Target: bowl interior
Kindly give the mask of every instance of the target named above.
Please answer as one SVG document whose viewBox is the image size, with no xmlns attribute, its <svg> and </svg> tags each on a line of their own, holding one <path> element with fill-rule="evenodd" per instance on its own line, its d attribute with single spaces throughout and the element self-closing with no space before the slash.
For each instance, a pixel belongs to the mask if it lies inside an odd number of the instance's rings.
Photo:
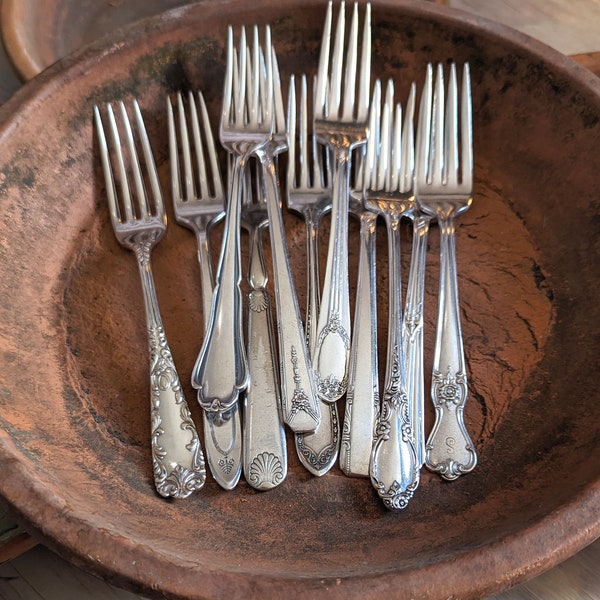
<svg viewBox="0 0 600 600">
<path fill-rule="evenodd" d="M 373 75 L 383 81 L 394 77 L 397 100 L 404 102 L 413 79 L 420 90 L 427 62 L 471 62 L 475 145 L 475 201 L 456 223 L 463 333 L 470 374 L 466 421 L 480 455 L 476 471 L 450 484 L 424 471 L 420 487 L 407 510 L 395 514 L 384 509 L 368 480 L 346 478 L 337 467 L 320 479 L 303 470 L 289 442 L 289 475 L 283 486 L 262 494 L 243 483 L 226 493 L 210 480 L 202 491 L 184 501 L 168 502 L 154 494 L 150 461 L 147 344 L 140 287 L 134 258 L 118 245 L 111 230 L 92 116 L 94 104 L 135 97 L 140 101 L 169 205 L 165 97 L 173 92 L 202 89 L 216 129 L 218 122 L 227 24 L 271 24 L 285 89 L 290 74 L 315 73 L 325 6 L 320 1 L 277 3 L 266 0 L 255 4 L 207 2 L 159 17 L 120 35 L 109 47 L 87 49 L 31 84 L 0 112 L 0 193 L 4 217 L 0 226 L 1 342 L 4 377 L 0 399 L 0 447 L 8 470 L 0 489 L 45 541 L 88 569 L 145 592 L 195 599 L 229 593 L 246 597 L 291 592 L 310 598 L 322 590 L 340 598 L 356 593 L 368 598 L 397 586 L 418 597 L 477 597 L 549 567 L 599 535 L 599 462 L 590 458 L 600 445 L 597 427 L 600 411 L 593 384 L 598 363 L 598 307 L 590 293 L 598 284 L 598 217 L 600 84 L 559 54 L 499 26 L 428 4 L 381 2 L 373 5 Z M 195 421 L 202 421 L 188 379 L 201 343 L 200 287 L 193 235 L 176 225 L 169 207 L 170 230 L 152 256 L 164 325 Z M 426 374 L 430 371 L 435 330 L 439 240 L 436 226 L 430 234 L 425 315 Z M 289 250 L 301 307 L 305 299 L 304 225 L 285 211 Z M 378 227 L 380 365 L 385 365 L 388 273 L 385 227 Z M 356 283 L 358 225 L 352 222 L 349 260 L 352 290 Z M 404 230 L 404 276 L 409 272 L 410 228 Z M 214 230 L 213 253 L 217 259 L 221 230 Z M 321 229 L 324 260 L 329 221 Z M 427 429 L 434 416 L 428 407 Z"/>
</svg>

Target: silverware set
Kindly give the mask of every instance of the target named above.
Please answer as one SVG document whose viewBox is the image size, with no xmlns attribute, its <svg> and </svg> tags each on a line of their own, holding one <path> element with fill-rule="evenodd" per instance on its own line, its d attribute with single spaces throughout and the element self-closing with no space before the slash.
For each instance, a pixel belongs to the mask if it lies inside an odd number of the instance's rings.
<svg viewBox="0 0 600 600">
<path fill-rule="evenodd" d="M 341 2 L 333 36 L 333 6 L 328 3 L 317 74 L 311 87 L 305 75 L 291 76 L 286 113 L 277 59 L 268 25 L 261 43 L 259 28 L 241 29 L 237 47 L 231 27 L 228 31 L 225 81 L 218 139 L 228 155 L 225 184 L 203 94 L 167 98 L 167 111 L 172 203 L 176 222 L 196 234 L 205 334 L 190 378 L 202 411 L 204 447 L 211 475 L 223 489 L 234 489 L 241 475 L 258 491 L 280 486 L 287 474 L 286 425 L 292 432 L 299 461 L 315 476 L 325 475 L 336 462 L 347 476 L 368 477 L 387 508 L 404 509 L 418 487 L 422 465 L 450 481 L 474 469 L 478 458 L 463 418 L 468 389 L 459 310 L 454 219 L 472 204 L 473 172 L 470 73 L 466 63 L 459 77 L 455 63 L 450 64 L 447 87 L 443 65 L 427 65 L 415 129 L 417 87 L 413 82 L 405 107 L 394 99 L 394 82 L 371 84 L 371 6 L 366 4 L 360 30 L 358 4 L 354 4 L 347 33 L 345 4 Z M 186 497 L 203 486 L 207 475 L 199 436 L 188 409 L 161 321 L 150 264 L 150 252 L 166 232 L 166 217 L 158 176 L 138 103 L 134 102 L 132 119 L 123 103 L 94 110 L 112 224 L 119 243 L 135 252 L 141 274 L 150 350 L 152 454 L 156 490 L 164 497 Z M 440 273 L 437 323 L 431 392 L 436 419 L 427 438 L 424 420 L 423 313 L 428 230 L 435 221 L 440 233 Z M 380 393 L 377 341 L 376 225 L 379 218 L 385 222 L 388 242 L 388 328 L 385 373 Z M 282 206 L 305 220 L 307 296 L 305 323 L 301 320 L 284 227 Z M 352 319 L 348 261 L 349 218 L 356 218 L 360 224 L 358 278 Z M 412 252 L 405 303 L 402 298 L 400 224 L 408 218 L 412 224 Z M 319 265 L 319 223 L 330 212 L 331 224 L 322 290 Z M 218 266 L 213 276 L 210 258 L 211 227 L 225 219 Z M 249 234 L 248 264 L 242 264 L 241 229 Z M 271 254 L 268 261 L 263 243 L 268 230 Z M 345 397 L 345 415 L 338 414 L 340 398 Z M 243 275 L 249 291 L 245 299 L 242 292 Z"/>
</svg>

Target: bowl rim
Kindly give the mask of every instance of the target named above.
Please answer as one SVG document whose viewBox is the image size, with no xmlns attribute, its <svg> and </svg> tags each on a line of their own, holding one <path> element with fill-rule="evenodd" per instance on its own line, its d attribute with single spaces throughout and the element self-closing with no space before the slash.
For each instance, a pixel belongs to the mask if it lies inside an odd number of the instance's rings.
<svg viewBox="0 0 600 600">
<path fill-rule="evenodd" d="M 377 589 L 392 589 L 400 583 L 411 589 L 424 579 L 432 581 L 431 598 L 444 591 L 433 582 L 443 582 L 454 572 L 472 573 L 474 580 L 482 579 L 480 573 L 487 573 L 486 583 L 452 590 L 457 597 L 471 597 L 473 592 L 489 594 L 530 578 L 568 558 L 600 536 L 600 479 L 592 482 L 558 509 L 508 537 L 497 540 L 482 548 L 461 551 L 452 563 L 442 560 L 425 566 L 387 574 L 377 574 Z M 91 531 L 89 537 L 90 548 L 99 549 L 95 554 L 83 552 L 66 533 L 94 528 L 87 512 L 67 510 L 60 496 L 48 498 L 43 478 L 30 472 L 8 434 L 0 430 L 0 448 L 6 475 L 0 482 L 0 492 L 14 509 L 20 522 L 46 545 L 67 556 L 75 564 L 124 587 L 151 592 L 140 576 L 163 565 L 160 553 L 146 546 L 141 546 L 107 531 Z M 170 10 L 125 27 L 115 34 L 101 39 L 58 61 L 26 84 L 0 107 L 0 139 L 25 107 L 38 101 L 63 82 L 78 76 L 104 56 L 112 54 L 120 43 L 133 45 L 137 37 L 172 26 L 189 11 L 199 10 L 196 4 Z M 460 22 L 461 26 L 476 32 L 486 32 L 544 62 L 551 61 L 552 67 L 575 81 L 600 101 L 600 79 L 574 61 L 543 43 L 504 25 L 445 6 L 412 0 L 377 0 L 374 4 L 439 21 Z M 226 579 L 241 591 L 245 572 L 226 572 L 206 566 L 202 573 L 205 586 L 201 593 L 217 595 Z M 108 539 L 136 551 L 136 564 L 124 561 L 117 566 L 103 549 Z M 298 580 L 292 576 L 269 578 L 258 586 L 266 598 L 277 586 L 297 586 Z M 188 597 L 197 583 L 171 581 L 173 597 Z M 571 541 L 550 549 L 545 541 L 547 532 L 560 526 L 560 534 Z M 349 584 L 340 590 L 340 599 L 353 593 L 352 585 L 373 578 L 365 574 L 343 580 Z M 242 0 L 203 0 L 199 3 L 209 10 L 222 10 L 225 4 L 233 4 Z M 515 561 L 516 549 L 531 548 L 530 559 L 524 564 L 522 557 Z M 40 524 L 40 505 L 42 515 L 53 517 Z M 275 0 L 260 0 L 259 6 L 267 6 Z M 299 0 L 291 0 L 290 6 L 304 4 Z M 490 567 L 489 554 L 494 554 L 494 564 Z M 308 0 L 311 5 L 322 5 L 316 0 Z M 337 597 L 330 587 L 328 594 Z"/>
</svg>

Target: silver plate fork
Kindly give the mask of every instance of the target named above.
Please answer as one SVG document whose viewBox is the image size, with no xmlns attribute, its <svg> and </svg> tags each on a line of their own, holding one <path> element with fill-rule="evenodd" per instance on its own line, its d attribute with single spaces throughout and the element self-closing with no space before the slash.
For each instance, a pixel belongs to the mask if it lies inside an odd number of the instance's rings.
<svg viewBox="0 0 600 600">
<path fill-rule="evenodd" d="M 208 329 L 213 295 L 214 281 L 210 257 L 209 236 L 210 228 L 224 217 L 225 194 L 207 110 L 202 93 L 197 94 L 200 115 L 193 95 L 190 91 L 186 108 L 181 94 L 177 95 L 176 107 L 177 119 L 175 117 L 171 100 L 167 98 L 167 108 L 172 194 L 175 217 L 178 223 L 194 232 L 197 240 L 197 253 L 201 277 L 201 293 L 205 334 Z M 240 411 L 237 403 L 225 413 L 202 411 L 206 459 L 213 477 L 221 487 L 228 490 L 233 489 L 239 481 L 242 465 L 242 437 Z M 178 144 L 181 151 L 181 162 L 178 155 Z"/>
<path fill-rule="evenodd" d="M 289 258 L 281 208 L 279 186 L 275 161 L 276 156 L 287 148 L 287 136 L 285 118 L 277 60 L 275 50 L 272 48 L 270 56 L 264 55 L 272 72 L 271 80 L 265 81 L 265 85 L 273 87 L 272 110 L 274 126 L 269 142 L 258 149 L 255 153 L 261 164 L 269 221 L 275 295 L 278 319 L 278 334 L 281 380 L 281 389 L 283 416 L 285 423 L 295 432 L 313 432 L 319 425 L 321 414 L 319 399 L 299 309 Z"/>
<path fill-rule="evenodd" d="M 417 199 L 422 212 L 437 219 L 440 231 L 440 273 L 437 330 L 433 366 L 431 394 L 436 416 L 435 422 L 425 447 L 425 464 L 431 470 L 438 473 L 445 479 L 452 480 L 473 470 L 477 461 L 476 451 L 464 424 L 464 410 L 468 392 L 467 374 L 463 346 L 459 308 L 454 218 L 469 208 L 472 202 L 473 170 L 472 141 L 472 114 L 469 64 L 463 66 L 459 119 L 456 64 L 451 64 L 446 110 L 444 106 L 444 78 L 442 65 L 438 65 L 434 92 L 432 88 L 431 68 L 428 69 L 419 116 L 416 175 L 415 179 Z"/>
<path fill-rule="evenodd" d="M 358 3 L 354 7 L 347 50 L 344 57 L 345 4 L 341 1 L 330 66 L 329 56 L 331 37 L 332 3 L 328 4 L 318 69 L 313 130 L 318 139 L 332 149 L 334 156 L 334 167 L 331 226 L 321 307 L 319 315 L 313 364 L 316 373 L 318 392 L 325 401 L 334 402 L 343 396 L 347 389 L 351 324 L 348 271 L 348 223 L 351 151 L 366 142 L 370 83 L 371 40 L 370 31 L 370 4 L 366 5 L 361 51 L 360 70 L 357 75 L 358 49 Z M 344 86 L 342 95 L 342 76 L 345 62 Z"/>
<path fill-rule="evenodd" d="M 228 27 L 227 60 L 220 127 L 220 138 L 222 146 L 232 154 L 233 165 L 229 188 L 225 227 L 214 293 L 209 327 L 192 374 L 192 385 L 199 390 L 198 398 L 203 408 L 211 412 L 224 413 L 238 403 L 239 393 L 246 388 L 248 381 L 248 372 L 242 320 L 240 219 L 245 167 L 250 157 L 269 142 L 273 126 L 273 94 L 271 60 L 270 31 L 267 27 L 267 59 L 269 84 L 261 86 L 261 74 L 260 47 L 257 28 L 254 28 L 253 58 L 249 59 L 245 28 L 241 29 L 239 52 L 234 49 L 233 30 Z"/>
<path fill-rule="evenodd" d="M 117 239 L 122 245 L 135 253 L 142 281 L 150 350 L 150 370 L 152 441 L 151 445 L 155 485 L 159 494 L 165 497 L 183 498 L 204 486 L 206 473 L 199 438 L 188 408 L 163 327 L 156 295 L 150 260 L 151 251 L 166 233 L 166 215 L 156 168 L 138 104 L 134 100 L 135 123 L 142 150 L 151 192 L 147 193 L 133 132 L 124 103 L 118 103 L 129 159 L 130 173 L 126 165 L 116 118 L 111 105 L 107 105 L 107 111 L 111 144 L 109 149 L 99 109 L 94 106 L 94 116 L 100 144 L 100 152 L 105 178 L 112 225 Z M 118 201 L 116 179 L 119 185 L 122 200 Z M 115 179 L 113 165 L 117 174 Z"/>
<path fill-rule="evenodd" d="M 413 433 L 414 426 L 406 380 L 402 326 L 400 231 L 401 218 L 415 203 L 413 184 L 414 164 L 414 130 L 413 125 L 415 86 L 411 86 L 403 127 L 401 106 L 394 103 L 394 88 L 391 79 L 387 86 L 383 111 L 380 110 L 379 81 L 376 85 L 371 110 L 369 138 L 366 155 L 365 206 L 383 216 L 388 230 L 389 278 L 389 303 L 387 355 L 384 388 L 371 458 L 370 469 L 371 481 L 388 508 L 404 509 L 418 487 L 420 466 L 417 462 Z"/>
<path fill-rule="evenodd" d="M 306 76 L 302 75 L 300 83 L 300 95 L 297 103 L 295 77 L 291 76 L 288 100 L 287 134 L 288 138 L 287 193 L 287 206 L 289 210 L 300 215 L 305 221 L 306 228 L 307 288 L 307 301 L 305 327 L 307 346 L 313 355 L 320 300 L 318 230 L 321 219 L 331 208 L 331 180 L 330 165 L 322 145 L 308 131 L 309 124 L 308 111 L 308 89 Z M 313 433 L 295 433 L 296 451 L 301 462 L 313 475 L 322 476 L 329 471 L 337 459 L 340 440 L 339 417 L 336 403 L 321 403 L 321 420 Z"/>
</svg>

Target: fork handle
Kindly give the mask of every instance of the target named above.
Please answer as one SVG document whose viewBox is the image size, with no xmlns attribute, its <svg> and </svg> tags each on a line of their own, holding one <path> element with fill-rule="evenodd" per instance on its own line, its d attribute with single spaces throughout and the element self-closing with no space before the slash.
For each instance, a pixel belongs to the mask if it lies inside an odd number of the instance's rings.
<svg viewBox="0 0 600 600">
<path fill-rule="evenodd" d="M 340 467 L 347 476 L 369 477 L 369 466 L 376 421 L 379 410 L 379 393 L 377 343 L 376 255 L 376 247 L 375 243 L 377 215 L 363 210 L 360 214 L 360 244 L 359 265 L 353 334 L 350 359 L 348 392 L 346 398 L 345 414 L 340 452 Z"/>
<path fill-rule="evenodd" d="M 319 396 L 326 402 L 335 402 L 345 394 L 348 383 L 347 374 L 350 350 L 350 306 L 348 268 L 348 233 L 350 149 L 336 144 L 335 149 L 335 167 L 333 177 L 331 218 L 332 224 L 329 242 L 321 306 L 319 314 L 313 359 Z"/>
<path fill-rule="evenodd" d="M 248 319 L 247 326 L 248 362 L 250 374 L 250 382 L 246 391 L 244 419 L 244 471 L 247 482 L 256 489 L 265 490 L 274 488 L 285 479 L 287 472 L 287 459 L 285 434 L 280 414 L 280 396 L 276 372 L 270 298 L 265 288 L 268 278 L 263 255 L 262 238 L 262 227 L 253 227 L 250 243 L 250 265 L 248 280 L 252 288 L 248 296 Z"/>
<path fill-rule="evenodd" d="M 203 416 L 204 446 L 206 461 L 215 481 L 224 489 L 229 490 L 235 488 L 241 475 L 242 467 L 242 440 L 241 411 L 238 405 L 234 404 L 233 408 L 225 413 L 212 413 L 202 410 Z M 208 225 L 199 223 L 196 228 L 197 254 L 201 277 L 201 290 L 204 326 L 204 332 L 208 330 L 212 305 L 214 282 L 210 256 L 210 247 L 208 235 Z"/>
<path fill-rule="evenodd" d="M 375 439 L 371 456 L 370 473 L 372 483 L 386 506 L 391 509 L 404 509 L 418 487 L 420 473 L 413 441 L 412 426 L 410 421 L 409 400 L 406 388 L 402 339 L 402 319 L 400 241 L 400 219 L 386 214 L 386 222 L 388 230 L 389 264 L 389 316 L 387 358 L 384 391 L 381 403 L 381 410 L 376 428 Z"/>
<path fill-rule="evenodd" d="M 461 330 L 456 262 L 456 253 L 454 223 L 453 216 L 437 218 L 440 229 L 440 272 L 438 318 L 431 389 L 431 396 L 435 411 L 435 422 L 426 445 L 426 466 L 431 470 L 440 474 L 444 479 L 453 480 L 473 470 L 477 462 L 477 457 L 473 442 L 469 436 L 464 421 L 464 410 L 468 394 L 468 385 Z"/>
<path fill-rule="evenodd" d="M 321 418 L 316 430 L 310 433 L 295 433 L 295 447 L 300 461 L 309 472 L 316 476 L 321 476 L 327 473 L 334 465 L 338 456 L 340 438 L 338 409 L 336 403 L 325 403 L 320 400 Z M 323 213 L 321 209 L 313 210 L 309 208 L 303 212 L 306 225 L 307 249 L 307 303 L 305 332 L 309 352 L 313 351 L 319 310 L 320 298 L 319 258 L 318 249 L 318 229 L 320 218 Z"/>
<path fill-rule="evenodd" d="M 213 294 L 209 324 L 205 338 L 192 374 L 192 384 L 198 391 L 198 400 L 203 409 L 212 412 L 225 413 L 238 401 L 239 392 L 247 387 L 248 373 L 242 324 L 242 297 L 240 288 L 241 276 L 240 226 L 241 198 L 245 166 L 248 157 L 241 155 L 235 155 L 229 194 L 228 208 L 216 282 Z"/>
<path fill-rule="evenodd" d="M 409 399 L 410 420 L 412 427 L 418 464 L 423 465 L 425 458 L 424 407 L 423 326 L 424 292 L 428 232 L 431 218 L 417 211 L 412 217 L 413 225 L 412 251 L 405 306 L 402 336 L 406 366 L 406 382 Z"/>
<path fill-rule="evenodd" d="M 151 420 L 151 447 L 155 485 L 159 494 L 164 497 L 185 498 L 204 485 L 206 477 L 204 459 L 197 431 L 190 414 L 163 327 L 158 305 L 150 261 L 150 243 L 141 243 L 135 249 L 141 277 L 147 322 L 150 356 Z"/>
<path fill-rule="evenodd" d="M 307 297 L 305 334 L 309 350 L 312 355 L 316 338 L 317 323 L 320 304 L 319 250 L 318 239 L 319 222 L 322 213 L 310 210 L 306 210 L 304 214 L 306 229 L 307 277 Z"/>
<path fill-rule="evenodd" d="M 210 249 L 208 235 L 205 227 L 196 229 L 197 249 L 197 254 L 198 262 L 200 267 L 202 304 L 204 327 L 205 332 L 208 331 L 212 308 L 213 292 L 215 284 L 210 259 Z"/>
<path fill-rule="evenodd" d="M 270 297 L 265 289 L 268 281 L 268 275 L 265 264 L 262 241 L 263 227 L 256 226 L 251 229 L 248 281 L 252 289 L 248 295 L 247 346 L 248 363 L 250 379 L 245 398 L 244 425 L 244 472 L 247 482 L 257 490 L 266 490 L 274 488 L 285 479 L 287 472 L 287 458 L 285 433 L 281 417 L 280 396 L 276 366 Z"/>
<path fill-rule="evenodd" d="M 304 333 L 288 256 L 275 167 L 272 158 L 264 151 L 258 154 L 261 163 L 266 194 L 274 276 L 274 286 L 278 316 L 278 334 L 280 361 L 283 420 L 296 432 L 313 432 L 320 422 L 320 407 L 307 345 Z"/>
</svg>

